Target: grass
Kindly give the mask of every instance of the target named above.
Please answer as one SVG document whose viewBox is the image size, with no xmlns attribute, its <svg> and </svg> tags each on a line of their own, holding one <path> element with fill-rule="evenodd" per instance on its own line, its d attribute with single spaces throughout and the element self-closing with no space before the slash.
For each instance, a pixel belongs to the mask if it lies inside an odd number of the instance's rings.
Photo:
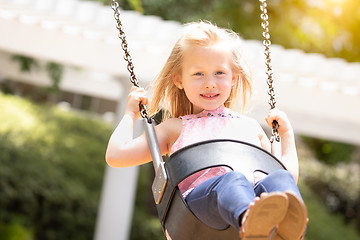
<svg viewBox="0 0 360 240">
<path fill-rule="evenodd" d="M 341 239 L 348 240 L 358 240 L 360 237 L 356 230 L 355 223 L 353 222 L 346 224 L 343 217 L 339 214 L 330 213 L 322 203 L 315 193 L 310 190 L 305 184 L 301 184 L 300 188 L 305 202 L 308 209 L 309 222 L 306 235 L 305 240 L 337 240 Z"/>
</svg>

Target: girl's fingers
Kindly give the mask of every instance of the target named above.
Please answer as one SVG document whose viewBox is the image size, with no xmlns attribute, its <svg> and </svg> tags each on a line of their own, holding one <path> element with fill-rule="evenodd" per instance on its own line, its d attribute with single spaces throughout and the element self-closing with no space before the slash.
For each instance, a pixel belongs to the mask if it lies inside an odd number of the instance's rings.
<svg viewBox="0 0 360 240">
<path fill-rule="evenodd" d="M 272 123 L 275 119 L 276 121 L 276 115 L 275 115 L 271 112 L 269 112 L 267 116 L 265 118 L 266 121 L 269 126 L 272 126 Z"/>
<path fill-rule="evenodd" d="M 272 128 L 272 125 L 273 121 L 277 121 L 279 125 L 279 129 L 280 135 L 285 132 L 290 131 L 292 131 L 292 128 L 287 116 L 284 112 L 279 110 L 275 108 L 275 109 L 270 110 L 268 114 L 265 118 L 266 121 L 268 125 Z"/>
<path fill-rule="evenodd" d="M 137 87 L 135 86 L 132 86 L 130 90 L 130 92 L 132 92 L 140 88 Z"/>
<path fill-rule="evenodd" d="M 271 126 L 272 126 L 272 122 L 275 121 L 281 122 L 286 120 L 287 118 L 285 113 L 275 108 L 275 109 L 270 110 L 268 114 L 265 119 L 266 119 L 267 123 Z"/>
<path fill-rule="evenodd" d="M 147 105 L 149 101 L 148 97 L 147 97 L 145 89 L 133 86 L 130 90 L 128 97 L 127 107 L 126 111 L 130 113 L 130 112 L 134 114 L 135 116 L 139 116 L 139 103 L 144 104 L 142 105 Z"/>
<path fill-rule="evenodd" d="M 140 88 L 133 86 L 130 91 L 129 96 L 130 99 L 134 99 L 136 101 L 141 103 L 145 105 L 147 105 L 149 101 L 147 96 L 146 93 L 145 89 L 141 88 Z"/>
<path fill-rule="evenodd" d="M 140 96 L 139 99 L 141 101 L 138 101 L 144 105 L 147 105 L 149 100 L 148 100 L 147 96 Z"/>
</svg>

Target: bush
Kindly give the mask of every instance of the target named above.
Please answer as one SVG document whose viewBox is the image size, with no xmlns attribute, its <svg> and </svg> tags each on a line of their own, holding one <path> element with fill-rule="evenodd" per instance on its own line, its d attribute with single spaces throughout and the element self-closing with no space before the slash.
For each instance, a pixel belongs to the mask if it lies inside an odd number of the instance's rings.
<svg viewBox="0 0 360 240">
<path fill-rule="evenodd" d="M 0 224 L 0 239 L 9 240 L 31 240 L 33 239 L 33 235 L 32 231 L 29 230 L 18 224 Z"/>
<path fill-rule="evenodd" d="M 328 140 L 312 138 L 308 137 L 303 137 L 304 142 L 310 147 L 316 156 L 318 160 L 319 160 L 329 165 L 335 165 L 338 163 L 346 163 L 350 162 L 352 154 L 356 148 L 352 145 L 344 143 L 336 142 Z"/>
<path fill-rule="evenodd" d="M 339 214 L 334 214 L 327 211 L 326 207 L 321 201 L 315 192 L 311 191 L 305 184 L 301 184 L 300 188 L 308 210 L 309 222 L 306 235 L 305 240 L 336 240 L 338 239 L 355 240 L 359 239 L 359 236 L 356 231 L 356 228 L 353 221 L 351 224 L 344 224 L 343 217 Z"/>
<path fill-rule="evenodd" d="M 334 160 L 329 162 L 318 159 L 321 154 L 315 152 L 321 152 L 321 150 L 312 148 L 311 151 L 299 152 L 303 159 L 300 159 L 301 169 L 301 180 L 316 194 L 317 200 L 321 202 L 323 209 L 334 214 L 338 220 L 340 216 L 345 224 L 354 223 L 360 234 L 360 220 L 359 216 L 360 210 L 360 165 L 358 161 L 358 157 L 355 151 L 356 146 L 339 143 L 331 142 L 332 149 L 335 149 L 328 158 Z M 312 139 L 310 142 L 325 142 L 327 141 Z M 318 144 L 310 145 L 311 147 L 318 146 Z M 346 152 L 345 149 L 349 149 L 350 152 Z M 299 147 L 300 140 L 298 144 Z"/>
<path fill-rule="evenodd" d="M 0 117 L 0 222 L 6 224 L 15 223 L 34 230 L 34 239 L 41 240 L 63 239 L 86 240 L 91 239 L 93 234 L 105 163 L 104 156 L 107 142 L 113 128 L 92 117 L 85 117 L 78 114 L 63 111 L 55 107 L 39 106 L 17 97 L 0 95 L 0 108 L 2 112 Z"/>
</svg>

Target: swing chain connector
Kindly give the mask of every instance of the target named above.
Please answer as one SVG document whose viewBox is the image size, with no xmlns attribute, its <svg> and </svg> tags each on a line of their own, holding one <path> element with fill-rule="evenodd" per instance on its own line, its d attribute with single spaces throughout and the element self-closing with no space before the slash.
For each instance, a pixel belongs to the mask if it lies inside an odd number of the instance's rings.
<svg viewBox="0 0 360 240">
<path fill-rule="evenodd" d="M 278 142 L 282 141 L 281 140 L 278 129 L 279 126 L 277 121 L 274 121 L 273 124 L 272 131 L 272 135 L 270 139 L 270 142 L 273 143 L 274 141 Z"/>
<path fill-rule="evenodd" d="M 146 107 L 145 105 L 140 103 L 139 105 L 140 113 L 141 117 L 145 119 L 150 125 L 153 121 L 149 116 L 147 112 Z"/>
<path fill-rule="evenodd" d="M 116 0 L 112 0 L 111 6 L 114 12 L 114 17 L 116 21 L 116 28 L 117 28 L 119 32 L 118 36 L 121 41 L 121 46 L 124 52 L 124 59 L 127 63 L 127 69 L 130 74 L 130 81 L 134 86 L 139 87 L 138 79 L 137 79 L 135 74 L 134 71 L 134 66 L 132 62 L 132 58 L 129 52 L 128 44 L 126 38 L 126 36 L 123 25 L 120 19 L 120 8 L 119 4 Z M 149 122 L 147 123 L 152 123 L 152 121 L 147 112 L 145 105 L 144 105 L 140 103 L 139 106 L 141 116 Z"/>
<path fill-rule="evenodd" d="M 150 149 L 151 155 L 153 160 L 153 164 L 155 172 L 155 177 L 152 185 L 152 189 L 155 202 L 158 204 L 160 203 L 164 194 L 168 180 L 168 178 L 167 173 L 165 168 L 165 164 L 162 158 L 161 153 L 157 139 L 156 133 L 154 128 L 154 124 L 153 122 L 149 122 L 144 119 L 144 127 L 146 134 L 147 141 Z"/>
</svg>

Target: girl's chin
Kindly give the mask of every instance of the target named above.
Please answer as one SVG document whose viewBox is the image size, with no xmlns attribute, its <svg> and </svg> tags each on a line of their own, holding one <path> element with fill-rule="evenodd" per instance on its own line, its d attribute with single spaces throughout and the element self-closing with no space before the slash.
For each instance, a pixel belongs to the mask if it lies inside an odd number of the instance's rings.
<svg viewBox="0 0 360 240">
<path fill-rule="evenodd" d="M 213 111 L 218 109 L 219 108 L 225 106 L 223 105 L 215 105 L 211 106 L 206 106 L 202 108 L 198 108 L 194 110 L 194 114 L 201 113 L 199 112 L 206 111 Z"/>
</svg>

